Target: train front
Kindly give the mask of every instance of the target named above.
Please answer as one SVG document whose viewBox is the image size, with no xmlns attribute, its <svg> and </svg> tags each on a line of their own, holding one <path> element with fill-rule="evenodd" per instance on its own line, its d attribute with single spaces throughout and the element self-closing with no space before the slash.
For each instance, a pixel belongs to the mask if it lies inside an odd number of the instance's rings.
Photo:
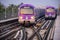
<svg viewBox="0 0 60 40">
<path fill-rule="evenodd" d="M 28 24 L 32 23 L 32 25 L 35 21 L 35 20 L 34 7 L 32 5 L 28 4 L 24 4 L 20 6 L 19 9 L 19 13 L 18 11 L 19 20 L 18 18 L 19 23 L 28 25 Z"/>
<path fill-rule="evenodd" d="M 54 7 L 52 7 L 50 6 L 46 8 L 45 17 L 47 19 L 55 19 L 56 17 L 56 12 Z"/>
</svg>

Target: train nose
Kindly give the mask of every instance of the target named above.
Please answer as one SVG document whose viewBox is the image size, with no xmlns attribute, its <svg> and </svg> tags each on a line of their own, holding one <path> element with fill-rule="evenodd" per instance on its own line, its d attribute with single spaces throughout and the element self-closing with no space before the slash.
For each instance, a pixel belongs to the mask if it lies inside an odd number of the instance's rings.
<svg viewBox="0 0 60 40">
<path fill-rule="evenodd" d="M 27 15 L 26 18 L 27 19 L 28 19 Z"/>
<path fill-rule="evenodd" d="M 48 15 L 51 16 L 51 14 Z"/>
</svg>

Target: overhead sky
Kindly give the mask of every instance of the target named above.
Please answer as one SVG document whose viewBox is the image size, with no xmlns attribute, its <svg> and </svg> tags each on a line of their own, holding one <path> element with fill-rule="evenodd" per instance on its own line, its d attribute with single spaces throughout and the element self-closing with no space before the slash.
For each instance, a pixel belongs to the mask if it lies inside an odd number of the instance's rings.
<svg viewBox="0 0 60 40">
<path fill-rule="evenodd" d="M 60 0 L 0 0 L 0 2 L 6 6 L 10 5 L 8 4 L 13 4 L 17 5 L 21 3 L 21 2 L 26 3 L 32 4 L 33 5 L 37 7 L 38 6 L 53 6 L 57 8 L 60 2 Z"/>
</svg>

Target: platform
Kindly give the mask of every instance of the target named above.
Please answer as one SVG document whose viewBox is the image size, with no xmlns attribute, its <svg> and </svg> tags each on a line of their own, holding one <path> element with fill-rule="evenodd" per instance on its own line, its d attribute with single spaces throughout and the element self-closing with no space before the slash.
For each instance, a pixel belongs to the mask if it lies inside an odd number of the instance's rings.
<svg viewBox="0 0 60 40">
<path fill-rule="evenodd" d="M 0 20 L 0 23 L 9 21 L 14 20 L 19 18 L 17 17 L 13 18 L 12 18 L 4 20 Z"/>
<path fill-rule="evenodd" d="M 56 40 L 60 40 L 60 16 L 57 16 L 57 18 L 55 22 L 55 29 L 54 38 L 52 39 Z"/>
</svg>

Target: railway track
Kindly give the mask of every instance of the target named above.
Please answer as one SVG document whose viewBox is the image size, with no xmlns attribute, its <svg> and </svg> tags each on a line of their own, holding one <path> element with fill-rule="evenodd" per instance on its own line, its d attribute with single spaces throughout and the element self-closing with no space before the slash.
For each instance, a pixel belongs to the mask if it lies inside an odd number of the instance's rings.
<svg viewBox="0 0 60 40">
<path fill-rule="evenodd" d="M 14 22 L 14 23 L 7 24 L 2 26 L 0 26 L 0 30 L 1 32 L 5 31 L 9 28 L 12 28 L 9 26 L 12 26 L 18 24 L 18 22 Z"/>
<path fill-rule="evenodd" d="M 0 40 L 18 40 L 19 39 L 20 40 L 24 39 L 25 40 L 25 37 L 24 36 L 26 36 L 25 31 L 24 31 L 24 27 L 22 28 L 18 22 L 14 22 L 14 23 L 9 24 L 2 27 L 0 27 L 2 31 L 2 32 L 0 33 Z M 17 37 L 13 37 L 16 36 L 17 34 L 18 33 L 18 36 Z M 21 35 L 21 38 L 20 38 L 20 35 Z M 18 32 L 19 32 L 19 33 Z M 23 35 L 24 35 L 24 36 Z"/>
<path fill-rule="evenodd" d="M 34 31 L 34 33 L 30 36 L 31 37 L 27 39 L 29 40 L 33 40 L 31 39 L 36 35 L 34 34 L 38 34 L 37 36 L 39 36 L 39 39 L 41 39 L 40 33 L 39 35 L 38 33 L 38 32 L 41 28 L 42 24 L 43 26 L 45 22 L 44 20 L 42 23 L 40 21 L 41 25 L 33 26 L 33 27 L 37 27 Z M 40 26 L 40 27 L 39 28 L 39 26 Z M 33 29 L 34 29 L 35 28 L 33 28 Z"/>
<path fill-rule="evenodd" d="M 12 31 L 20 27 L 17 26 L 20 26 L 18 22 L 15 22 L 7 25 L 3 25 L 5 26 L 0 27 L 0 29 L 2 32 L 0 34 L 0 39 L 6 38 L 5 37 L 10 35 L 12 33 L 16 31 Z"/>
<path fill-rule="evenodd" d="M 18 22 L 14 22 L 14 23 L 8 25 L 7 27 L 7 24 L 5 28 L 5 26 L 1 27 L 1 28 L 3 32 L 0 33 L 0 39 L 4 39 L 3 38 L 6 40 L 47 40 L 47 38 L 49 34 L 50 28 L 51 30 L 52 24 L 55 22 L 51 20 L 44 20 L 44 18 L 42 18 L 38 19 L 35 23 L 37 24 L 35 25 L 34 25 L 28 28 L 24 27 L 21 26 Z M 4 29 L 4 30 L 3 31 L 3 29 Z"/>
<path fill-rule="evenodd" d="M 28 38 L 28 40 L 35 40 L 37 38 L 37 40 L 47 40 L 47 38 L 50 30 L 54 22 L 54 21 L 51 20 L 46 21 L 46 22 L 42 23 L 42 26 L 41 25 L 39 25 L 40 27 L 37 28 L 37 27 L 33 26 L 33 34 Z M 37 35 L 37 37 L 36 36 Z M 34 27 L 35 27 L 35 28 Z M 35 36 L 35 37 L 34 37 Z M 38 38 L 37 37 L 38 37 Z"/>
</svg>

